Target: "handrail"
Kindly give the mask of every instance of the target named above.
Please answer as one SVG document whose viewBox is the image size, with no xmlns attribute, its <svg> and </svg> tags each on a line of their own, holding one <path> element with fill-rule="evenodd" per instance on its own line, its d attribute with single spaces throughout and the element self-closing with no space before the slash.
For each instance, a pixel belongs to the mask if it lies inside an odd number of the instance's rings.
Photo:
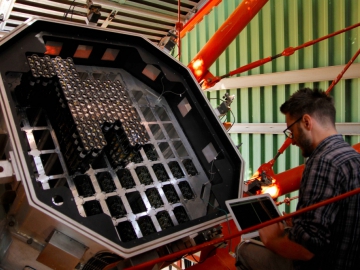
<svg viewBox="0 0 360 270">
<path fill-rule="evenodd" d="M 293 217 L 299 215 L 303 213 L 326 205 L 346 198 L 360 193 L 360 188 L 358 188 L 353 190 L 323 201 L 304 208 L 296 211 L 285 216 L 282 216 L 251 227 L 233 234 L 216 239 L 210 241 L 196 246 L 173 253 L 154 260 L 124 269 L 134 270 L 141 269 L 151 269 L 147 267 L 153 266 L 158 263 L 166 261 L 173 261 L 178 259 L 182 257 L 187 254 L 192 254 L 199 251 L 204 248 L 213 245 L 217 244 L 242 235 L 262 228 L 270 225 Z"/>
</svg>

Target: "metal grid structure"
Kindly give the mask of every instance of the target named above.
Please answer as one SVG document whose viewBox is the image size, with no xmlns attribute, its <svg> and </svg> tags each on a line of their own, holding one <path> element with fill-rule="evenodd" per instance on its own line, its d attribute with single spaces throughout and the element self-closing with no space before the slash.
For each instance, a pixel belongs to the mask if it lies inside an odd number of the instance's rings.
<svg viewBox="0 0 360 270">
<path fill-rule="evenodd" d="M 224 219 L 225 200 L 237 197 L 242 192 L 243 160 L 202 91 L 187 68 L 147 40 L 141 37 L 112 31 L 100 31 L 89 27 L 56 21 L 35 20 L 21 27 L 0 41 L 1 77 L 1 95 L 2 107 L 9 122 L 7 126 L 12 137 L 11 150 L 19 170 L 18 178 L 24 187 L 29 208 L 35 210 L 22 212 L 29 216 L 24 219 L 17 213 L 12 214 L 25 231 L 41 242 L 48 238 L 51 231 L 56 230 L 88 246 L 86 257 L 101 249 L 108 249 L 126 259 L 158 247 L 166 248 L 174 242 L 216 225 Z M 86 140 L 104 137 L 106 141 L 102 150 L 95 147 L 78 154 L 87 156 L 95 151 L 98 156 L 90 162 L 91 166 L 79 166 L 78 162 L 68 170 L 70 165 L 67 143 L 74 128 L 66 123 L 79 121 L 69 111 L 79 114 L 76 107 L 69 107 L 69 101 L 59 77 L 54 75 L 39 80 L 28 80 L 33 67 L 28 61 L 28 57 L 34 55 L 65 59 L 72 58 L 76 73 L 73 80 L 100 82 L 110 85 L 102 97 L 111 101 L 110 93 L 114 94 L 111 84 L 121 85 L 115 99 L 119 106 L 126 100 L 131 106 L 126 111 L 141 122 L 147 137 L 139 151 L 125 157 L 123 161 L 116 164 L 109 158 L 113 149 L 108 133 L 86 136 Z M 102 133 L 110 123 L 109 131 L 119 124 L 122 129 L 133 128 L 132 121 L 110 121 L 111 117 L 99 123 Z M 91 85 L 85 94 L 88 105 L 97 101 L 95 94 L 101 94 L 101 85 L 96 85 L 91 101 L 88 94 L 93 93 Z M 26 218 L 47 219 L 39 228 L 30 228 Z M 71 115 L 72 121 L 58 121 L 64 115 Z M 54 89 L 54 81 L 58 82 L 59 90 Z"/>
<path fill-rule="evenodd" d="M 36 181 L 41 183 L 43 189 L 49 189 L 61 186 L 69 187 L 72 193 L 80 214 L 85 217 L 104 213 L 112 217 L 113 223 L 119 235 L 121 241 L 126 242 L 170 228 L 205 215 L 209 196 L 209 192 L 200 195 L 202 185 L 210 182 L 198 161 L 171 110 L 162 96 L 153 91 L 138 81 L 125 71 L 111 68 L 80 66 L 76 68 L 82 78 L 95 80 L 95 76 L 105 80 L 121 81 L 128 95 L 132 107 L 136 109 L 149 137 L 149 143 L 142 148 L 126 167 L 119 166 L 113 167 L 105 151 L 97 158 L 85 173 L 78 172 L 70 174 L 56 134 L 44 109 L 34 108 L 22 108 L 22 129 L 26 134 L 30 149 L 29 153 L 33 158 L 37 177 Z M 53 196 L 53 204 L 57 206 L 62 205 L 63 199 L 59 196 Z"/>
</svg>

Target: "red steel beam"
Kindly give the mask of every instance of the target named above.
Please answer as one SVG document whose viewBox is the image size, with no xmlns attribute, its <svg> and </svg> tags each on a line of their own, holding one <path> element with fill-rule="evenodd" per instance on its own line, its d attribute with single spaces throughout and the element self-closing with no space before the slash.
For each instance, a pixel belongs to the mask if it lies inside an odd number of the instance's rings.
<svg viewBox="0 0 360 270">
<path fill-rule="evenodd" d="M 304 169 L 304 165 L 301 165 L 296 167 L 278 174 L 274 175 L 274 178 L 276 179 L 275 186 L 276 184 L 279 190 L 279 196 L 295 191 L 299 189 L 302 175 Z M 356 151 L 360 153 L 360 143 L 359 143 L 352 146 L 355 150 Z"/>
<path fill-rule="evenodd" d="M 205 45 L 201 50 L 189 64 L 188 66 L 194 75 L 197 81 L 200 82 L 206 77 L 209 68 L 230 44 L 247 25 L 268 1 L 269 0 L 243 0 L 242 2 Z"/>
</svg>

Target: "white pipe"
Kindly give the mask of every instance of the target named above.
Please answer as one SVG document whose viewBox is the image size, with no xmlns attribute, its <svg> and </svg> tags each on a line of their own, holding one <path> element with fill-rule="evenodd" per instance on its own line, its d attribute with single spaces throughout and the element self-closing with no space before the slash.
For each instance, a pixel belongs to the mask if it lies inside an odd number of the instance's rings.
<svg viewBox="0 0 360 270">
<path fill-rule="evenodd" d="M 283 132 L 286 128 L 286 123 L 235 123 L 232 127 L 228 132 L 231 133 L 254 134 L 283 134 Z M 360 135 L 360 123 L 336 123 L 336 128 L 338 132 L 343 135 Z"/>
<path fill-rule="evenodd" d="M 346 65 L 341 65 L 335 66 L 308 69 L 291 71 L 279 72 L 267 74 L 254 75 L 228 78 L 223 79 L 214 86 L 206 90 L 209 91 L 242 88 L 256 87 L 278 85 L 303 83 L 312 82 L 332 81 L 339 75 L 345 66 Z M 360 77 L 360 63 L 353 63 L 345 73 L 341 79 L 351 79 Z"/>
</svg>

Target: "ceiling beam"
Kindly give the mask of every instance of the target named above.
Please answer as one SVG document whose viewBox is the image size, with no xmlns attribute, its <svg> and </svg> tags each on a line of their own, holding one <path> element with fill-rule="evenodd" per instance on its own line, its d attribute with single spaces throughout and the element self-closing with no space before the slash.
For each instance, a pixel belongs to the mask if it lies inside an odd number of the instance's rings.
<svg viewBox="0 0 360 270">
<path fill-rule="evenodd" d="M 139 34 L 137 34 L 151 40 L 155 40 L 158 41 L 162 38 L 161 37 L 156 35 L 166 35 L 167 32 L 160 31 L 156 30 L 152 30 L 147 28 L 142 28 L 140 27 L 117 23 L 111 22 L 111 25 L 115 25 L 114 26 L 123 28 L 122 32 L 126 32 L 129 34 L 136 34 L 134 33 L 130 31 L 140 31 L 145 33 Z M 13 11 L 12 14 L 15 16 L 26 18 L 35 17 L 34 15 L 17 11 Z M 63 14 L 62 12 L 52 11 L 47 10 L 47 14 L 50 14 L 57 17 L 57 19 L 63 19 Z M 72 19 L 80 20 L 84 21 L 84 25 L 85 23 L 85 17 L 74 14 Z M 43 9 L 37 8 L 32 9 L 36 12 L 44 14 L 43 16 L 46 17 L 46 14 L 45 14 Z M 103 20 L 99 20 L 98 23 L 101 24 L 105 21 Z M 14 4 L 18 6 L 22 4 Z M 11 30 L 14 28 L 10 29 Z"/>
<path fill-rule="evenodd" d="M 171 9 L 175 10 L 175 12 L 176 14 L 178 11 L 178 1 L 174 1 L 171 3 L 159 1 L 149 0 L 142 0 L 141 3 L 144 3 L 146 6 L 146 2 L 153 4 L 157 3 L 156 4 L 157 6 L 161 6 L 161 7 L 157 8 L 154 7 L 153 10 L 159 12 L 157 11 L 162 10 L 163 12 L 174 13 L 174 12 L 170 11 L 163 10 L 162 7 Z M 187 13 L 191 11 L 191 8 L 189 8 L 181 6 L 180 9 L 180 10 L 185 12 Z M 140 7 L 143 5 L 132 2 L 128 2 L 129 5 L 136 7 Z M 181 5 L 183 2 L 184 1 L 181 1 Z M 149 8 L 148 6 L 147 8 Z"/>
<path fill-rule="evenodd" d="M 93 4 L 98 4 L 106 8 L 113 9 L 130 14 L 140 16 L 144 16 L 151 19 L 164 21 L 166 22 L 175 24 L 177 20 L 177 16 L 173 16 L 162 14 L 156 13 L 158 12 L 147 11 L 137 8 L 131 7 L 113 2 L 112 1 L 102 0 L 93 0 Z"/>
<path fill-rule="evenodd" d="M 15 2 L 15 0 L 0 0 L 0 30 L 4 30 L 5 28 L 7 19 L 10 17 L 10 13 L 11 13 L 13 6 Z"/>
</svg>

